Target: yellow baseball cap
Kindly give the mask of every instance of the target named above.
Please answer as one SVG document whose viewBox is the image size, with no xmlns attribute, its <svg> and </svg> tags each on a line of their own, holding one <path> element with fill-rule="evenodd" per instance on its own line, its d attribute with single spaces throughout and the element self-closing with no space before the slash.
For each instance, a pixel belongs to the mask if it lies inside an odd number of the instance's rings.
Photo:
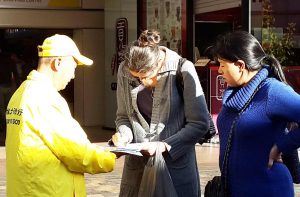
<svg viewBox="0 0 300 197">
<path fill-rule="evenodd" d="M 78 48 L 73 40 L 69 37 L 65 35 L 62 35 L 56 34 L 50 37 L 49 37 L 44 40 L 43 44 L 38 46 L 38 57 L 42 57 L 71 56 L 77 61 L 78 65 L 92 65 L 94 61 L 82 55 L 81 54 Z"/>
</svg>

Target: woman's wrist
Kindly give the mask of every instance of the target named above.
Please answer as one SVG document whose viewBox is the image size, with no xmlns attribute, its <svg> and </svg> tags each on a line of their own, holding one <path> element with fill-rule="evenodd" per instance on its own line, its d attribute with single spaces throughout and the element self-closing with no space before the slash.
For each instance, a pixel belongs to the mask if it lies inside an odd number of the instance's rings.
<svg viewBox="0 0 300 197">
<path fill-rule="evenodd" d="M 171 146 L 165 142 L 161 142 L 163 143 L 165 148 L 164 153 L 165 151 L 169 152 L 171 148 Z"/>
</svg>

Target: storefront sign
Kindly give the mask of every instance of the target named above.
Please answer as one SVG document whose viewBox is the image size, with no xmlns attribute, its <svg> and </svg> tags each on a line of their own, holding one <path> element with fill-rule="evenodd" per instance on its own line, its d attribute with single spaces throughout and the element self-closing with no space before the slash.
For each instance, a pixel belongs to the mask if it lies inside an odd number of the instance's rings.
<svg viewBox="0 0 300 197">
<path fill-rule="evenodd" d="M 81 8 L 81 0 L 0 0 L 0 8 L 25 8 L 44 9 L 54 9 L 61 8 L 68 9 L 77 8 Z"/>
<path fill-rule="evenodd" d="M 128 44 L 128 22 L 126 18 L 118 18 L 116 22 L 116 52 L 113 58 L 112 65 L 112 75 L 113 75 L 118 72 L 117 71 L 120 63 L 124 60 L 123 53 Z"/>
</svg>

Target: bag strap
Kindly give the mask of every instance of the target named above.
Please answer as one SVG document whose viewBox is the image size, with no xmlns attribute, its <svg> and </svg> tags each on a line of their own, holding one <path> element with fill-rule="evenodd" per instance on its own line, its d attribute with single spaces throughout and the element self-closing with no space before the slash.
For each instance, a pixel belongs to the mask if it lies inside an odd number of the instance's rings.
<svg viewBox="0 0 300 197">
<path fill-rule="evenodd" d="M 228 161 L 231 147 L 232 143 L 233 136 L 236 124 L 239 119 L 241 115 L 244 111 L 249 105 L 253 98 L 261 87 L 262 81 L 256 88 L 250 98 L 239 112 L 238 114 L 233 121 L 231 125 L 225 151 L 224 158 L 222 163 L 221 174 L 223 178 L 224 184 L 224 191 L 226 197 L 227 191 L 227 179 Z"/>
<path fill-rule="evenodd" d="M 178 62 L 178 64 L 176 72 L 176 83 L 177 89 L 179 94 L 183 101 L 183 97 L 184 83 L 182 73 L 182 71 L 181 73 L 182 66 L 186 60 L 186 58 L 180 58 Z"/>
</svg>

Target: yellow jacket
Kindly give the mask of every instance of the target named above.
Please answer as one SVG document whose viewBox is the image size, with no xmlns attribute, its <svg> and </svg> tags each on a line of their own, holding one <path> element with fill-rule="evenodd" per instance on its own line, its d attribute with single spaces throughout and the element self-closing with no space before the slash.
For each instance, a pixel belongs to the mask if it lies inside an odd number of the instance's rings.
<svg viewBox="0 0 300 197">
<path fill-rule="evenodd" d="M 102 150 L 101 147 L 91 144 L 82 128 L 76 120 L 72 118 L 67 102 L 55 89 L 48 78 L 42 74 L 36 71 L 32 71 L 27 78 L 14 94 L 9 103 L 6 114 L 7 124 L 6 153 L 7 185 L 7 196 L 10 197 L 78 197 L 86 196 L 84 176 L 84 172 L 92 174 L 103 172 L 109 172 L 113 170 L 116 156 L 112 153 Z"/>
</svg>

